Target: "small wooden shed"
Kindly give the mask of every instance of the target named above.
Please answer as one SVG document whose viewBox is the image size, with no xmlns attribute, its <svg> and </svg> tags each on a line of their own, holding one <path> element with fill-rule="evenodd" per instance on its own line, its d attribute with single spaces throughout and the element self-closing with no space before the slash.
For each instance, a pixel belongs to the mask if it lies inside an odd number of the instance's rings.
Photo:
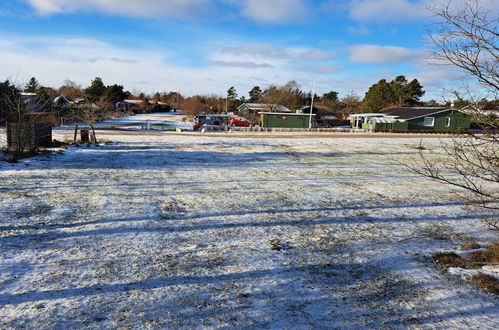
<svg viewBox="0 0 499 330">
<path fill-rule="evenodd" d="M 7 123 L 7 141 L 8 147 L 20 150 L 34 150 L 38 147 L 51 147 L 52 143 L 52 125 L 43 123 Z"/>
</svg>

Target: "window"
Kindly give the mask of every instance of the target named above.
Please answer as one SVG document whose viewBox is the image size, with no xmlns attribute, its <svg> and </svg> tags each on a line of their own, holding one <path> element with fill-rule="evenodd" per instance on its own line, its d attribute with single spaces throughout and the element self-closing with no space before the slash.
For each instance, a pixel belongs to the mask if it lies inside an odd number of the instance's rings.
<svg viewBox="0 0 499 330">
<path fill-rule="evenodd" d="M 451 119 L 450 117 L 446 117 L 445 121 L 445 125 L 446 127 L 450 127 L 451 123 Z"/>
<path fill-rule="evenodd" d="M 433 117 L 424 117 L 424 124 L 423 124 L 424 126 L 433 127 L 434 125 L 435 118 Z"/>
</svg>

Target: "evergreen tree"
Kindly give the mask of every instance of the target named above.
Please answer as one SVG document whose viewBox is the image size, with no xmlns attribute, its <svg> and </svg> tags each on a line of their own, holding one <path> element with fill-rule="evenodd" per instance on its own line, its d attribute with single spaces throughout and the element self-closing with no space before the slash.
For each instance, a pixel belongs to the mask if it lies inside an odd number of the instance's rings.
<svg viewBox="0 0 499 330">
<path fill-rule="evenodd" d="M 380 79 L 377 84 L 372 85 L 366 93 L 363 102 L 363 107 L 365 111 L 370 112 L 378 112 L 384 108 L 390 105 L 394 105 L 395 96 L 391 86 L 385 79 Z"/>
<path fill-rule="evenodd" d="M 84 90 L 85 92 L 86 97 L 92 102 L 94 102 L 98 100 L 103 96 L 106 91 L 106 87 L 102 81 L 101 77 L 97 77 L 92 81 L 91 85 Z"/>
<path fill-rule="evenodd" d="M 106 101 L 112 104 L 122 101 L 128 97 L 129 97 L 130 93 L 123 91 L 124 87 L 121 85 L 114 84 L 106 87 L 105 93 L 104 95 L 106 99 Z"/>
<path fill-rule="evenodd" d="M 416 79 L 414 79 L 409 83 L 405 77 L 406 76 L 398 76 L 390 83 L 395 99 L 397 106 L 403 106 L 414 105 L 419 102 L 419 98 L 425 94 L 422 87 Z"/>
<path fill-rule="evenodd" d="M 37 91 L 41 86 L 39 84 L 38 80 L 34 77 L 32 77 L 26 85 L 25 88 L 26 92 L 30 92 L 33 93 Z"/>
<path fill-rule="evenodd" d="M 338 101 L 338 92 L 334 91 L 329 91 L 331 92 L 325 93 L 323 94 L 322 98 L 323 100 L 334 101 L 334 102 Z"/>
<path fill-rule="evenodd" d="M 236 99 L 238 95 L 236 90 L 234 86 L 230 87 L 227 91 L 227 98 L 232 101 Z"/>
<path fill-rule="evenodd" d="M 369 112 L 378 112 L 381 110 L 390 106 L 412 106 L 418 104 L 421 96 L 425 95 L 425 92 L 419 82 L 415 78 L 410 82 L 408 82 L 405 76 L 398 76 L 389 83 L 384 79 L 382 79 L 370 87 L 366 93 L 363 102 L 363 110 Z"/>
<path fill-rule="evenodd" d="M 249 92 L 250 99 L 249 100 L 250 103 L 257 103 L 261 102 L 263 97 L 263 93 L 260 87 L 258 86 L 254 86 Z"/>
</svg>

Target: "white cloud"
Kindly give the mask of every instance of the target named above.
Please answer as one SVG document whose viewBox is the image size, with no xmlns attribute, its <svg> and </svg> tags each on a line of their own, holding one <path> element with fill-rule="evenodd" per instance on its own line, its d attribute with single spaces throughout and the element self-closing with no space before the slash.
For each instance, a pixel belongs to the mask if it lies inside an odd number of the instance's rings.
<svg viewBox="0 0 499 330">
<path fill-rule="evenodd" d="M 425 71 L 414 74 L 408 74 L 409 77 L 413 77 L 417 79 L 425 88 L 430 87 L 441 87 L 443 82 L 456 82 L 460 83 L 462 77 L 462 73 L 455 69 L 451 67 L 447 67 L 429 71 Z"/>
<path fill-rule="evenodd" d="M 297 21 L 303 21 L 307 17 L 309 10 L 305 1 L 301 0 L 244 0 L 242 13 L 246 17 L 258 22 L 267 23 L 281 23 Z"/>
<path fill-rule="evenodd" d="M 220 52 L 222 54 L 229 55 L 241 58 L 272 60 L 280 61 L 293 59 L 307 61 L 321 61 L 330 59 L 336 55 L 334 51 L 329 51 L 316 49 L 300 48 L 289 48 L 276 46 L 268 44 L 246 44 L 242 45 L 221 47 Z"/>
<path fill-rule="evenodd" d="M 357 36 L 363 36 L 370 35 L 371 33 L 371 32 L 367 27 L 363 26 L 349 26 L 347 27 L 347 31 L 350 35 Z"/>
<path fill-rule="evenodd" d="M 330 51 L 316 50 L 308 50 L 310 51 L 305 51 L 297 54 L 296 56 L 298 59 L 309 60 L 326 60 L 330 59 L 336 55 L 335 52 Z"/>
<path fill-rule="evenodd" d="M 234 62 L 228 61 L 214 60 L 210 62 L 215 66 L 228 67 L 245 68 L 249 69 L 266 68 L 271 68 L 274 66 L 267 63 L 259 63 L 248 61 L 232 61 Z"/>
<path fill-rule="evenodd" d="M 423 50 L 417 50 L 396 46 L 387 46 L 371 45 L 367 45 L 357 45 L 349 48 L 350 52 L 349 60 L 353 62 L 377 64 L 397 64 L 405 62 L 416 61 L 426 56 Z"/>
<path fill-rule="evenodd" d="M 222 47 L 219 51 L 223 54 L 229 54 L 237 56 L 249 56 L 259 58 L 268 58 L 279 59 L 286 58 L 290 57 L 290 53 L 286 48 L 275 46 L 268 44 L 244 44 L 246 45 L 232 46 Z"/>
<path fill-rule="evenodd" d="M 354 19 L 363 22 L 373 22 L 390 23 L 411 20 L 416 20 L 428 18 L 430 14 L 426 8 L 430 0 L 416 1 L 417 2 L 406 0 L 353 0 L 349 9 L 350 16 Z"/>
<path fill-rule="evenodd" d="M 319 65 L 317 66 L 309 66 L 301 67 L 298 69 L 305 72 L 321 74 L 326 74 L 335 73 L 343 71 L 343 68 L 338 66 L 324 65 Z"/>
<path fill-rule="evenodd" d="M 254 60 L 228 54 L 221 54 L 219 48 L 203 49 L 203 53 L 208 54 L 205 60 L 208 65 L 200 67 L 191 67 L 174 63 L 168 60 L 168 51 L 163 49 L 149 50 L 145 48 L 133 49 L 123 48 L 113 44 L 93 39 L 87 39 L 47 37 L 25 37 L 0 35 L 0 73 L 0 80 L 9 79 L 22 84 L 34 75 L 44 86 L 59 87 L 67 78 L 87 87 L 93 78 L 100 76 L 106 84 L 122 84 L 129 91 L 137 90 L 149 93 L 160 91 L 177 90 L 186 95 L 218 93 L 222 96 L 229 86 L 236 86 L 241 96 L 256 84 L 267 82 L 275 84 L 283 84 L 290 80 L 305 82 L 310 80 L 310 73 L 299 70 L 292 59 L 283 60 L 275 58 L 268 61 L 260 59 Z"/>
<path fill-rule="evenodd" d="M 68 13 L 80 11 L 94 11 L 112 14 L 135 17 L 176 17 L 183 18 L 196 16 L 202 13 L 211 7 L 211 0 L 115 0 L 26 0 L 40 15 L 47 15 L 61 13 Z"/>
</svg>

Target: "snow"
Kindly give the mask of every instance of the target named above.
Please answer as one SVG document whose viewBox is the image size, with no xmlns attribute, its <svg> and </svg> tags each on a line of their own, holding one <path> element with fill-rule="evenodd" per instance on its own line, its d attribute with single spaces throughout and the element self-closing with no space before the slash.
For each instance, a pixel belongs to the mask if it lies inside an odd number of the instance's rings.
<svg viewBox="0 0 499 330">
<path fill-rule="evenodd" d="M 184 129 L 192 129 L 192 122 L 187 121 L 183 122 L 181 120 L 186 117 L 181 113 L 173 112 L 167 112 L 163 113 L 141 114 L 111 119 L 101 122 L 96 125 L 99 127 L 108 127 L 119 126 L 126 129 L 144 129 L 147 124 L 151 126 L 167 126 L 176 127 Z"/>
<path fill-rule="evenodd" d="M 97 137 L 108 143 L 92 147 L 71 147 L 63 152 L 0 165 L 0 328 L 146 327 L 165 328 L 235 327 L 276 328 L 496 328 L 499 321 L 497 299 L 435 269 L 429 258 L 434 252 L 457 250 L 463 236 L 491 239 L 495 237 L 480 221 L 480 217 L 498 216 L 490 211 L 468 209 L 457 197 L 452 188 L 434 183 L 416 175 L 397 163 L 415 153 L 420 139 L 405 139 L 281 138 L 240 138 L 233 134 L 224 138 L 208 134 L 188 135 L 163 133 L 155 135 L 100 131 Z M 424 139 L 424 146 L 433 152 L 440 152 L 438 139 Z M 71 131 L 57 130 L 53 136 L 61 140 L 72 135 Z M 282 249 L 274 249 L 277 241 Z"/>
</svg>

